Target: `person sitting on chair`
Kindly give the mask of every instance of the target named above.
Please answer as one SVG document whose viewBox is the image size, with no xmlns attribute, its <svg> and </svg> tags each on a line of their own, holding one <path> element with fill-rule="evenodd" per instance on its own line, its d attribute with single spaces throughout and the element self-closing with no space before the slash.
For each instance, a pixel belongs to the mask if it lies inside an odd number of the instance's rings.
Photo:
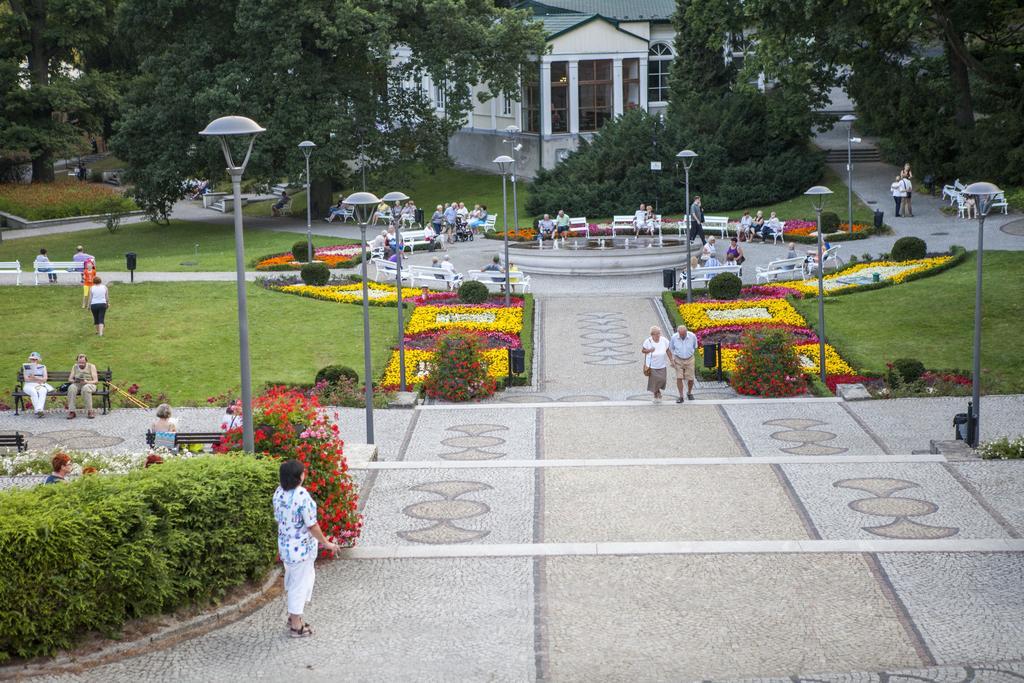
<svg viewBox="0 0 1024 683">
<path fill-rule="evenodd" d="M 286 190 L 282 190 L 281 196 L 277 202 L 272 205 L 272 216 L 281 216 L 283 209 L 287 206 L 291 199 Z"/>
</svg>

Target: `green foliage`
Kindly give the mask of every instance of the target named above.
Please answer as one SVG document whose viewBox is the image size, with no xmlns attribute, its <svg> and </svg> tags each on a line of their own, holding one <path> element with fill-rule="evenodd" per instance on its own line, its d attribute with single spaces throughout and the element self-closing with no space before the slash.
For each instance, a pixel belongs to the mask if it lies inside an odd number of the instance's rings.
<svg viewBox="0 0 1024 683">
<path fill-rule="evenodd" d="M 1024 459 L 1024 437 L 1018 437 L 1012 440 L 1007 437 L 1003 437 L 994 441 L 984 443 L 979 446 L 978 451 L 979 455 L 984 459 L 1000 459 L 1004 460 L 1013 459 Z"/>
<path fill-rule="evenodd" d="M 0 494 L 0 612 L 0 658 L 46 656 L 73 645 L 81 636 L 94 631 L 113 637 L 127 620 L 219 599 L 233 586 L 261 577 L 274 561 L 276 546 L 275 526 L 269 502 L 276 485 L 276 463 L 246 457 L 224 456 L 179 460 L 118 476 L 90 476 L 65 484 L 6 491 Z"/>
<path fill-rule="evenodd" d="M 294 259 L 301 263 L 309 262 L 308 253 L 308 246 L 307 241 L 304 239 L 295 242 L 291 247 L 290 251 Z"/>
<path fill-rule="evenodd" d="M 303 263 L 301 270 L 300 275 L 303 282 L 308 285 L 315 286 L 323 286 L 327 284 L 330 279 L 330 270 L 326 264 L 322 262 Z"/>
<path fill-rule="evenodd" d="M 783 330 L 769 328 L 744 333 L 741 342 L 742 346 L 736 359 L 736 366 L 730 377 L 730 382 L 739 394 L 772 397 L 792 396 L 806 392 L 806 386 L 796 354 L 792 335 Z"/>
<path fill-rule="evenodd" d="M 428 396 L 456 402 L 475 400 L 493 395 L 496 389 L 496 383 L 488 375 L 487 367 L 483 360 L 483 347 L 477 337 L 453 331 L 440 339 L 435 364 L 424 383 L 424 388 Z"/>
<path fill-rule="evenodd" d="M 833 233 L 838 231 L 840 226 L 840 220 L 838 215 L 833 212 L 823 212 L 821 215 L 821 223 L 823 234 Z"/>
<path fill-rule="evenodd" d="M 350 367 L 341 365 L 329 365 L 322 368 L 316 373 L 315 380 L 316 383 L 324 381 L 330 384 L 334 384 L 345 378 L 353 382 L 358 383 L 359 379 L 358 373 Z"/>
<path fill-rule="evenodd" d="M 489 294 L 486 285 L 477 281 L 469 280 L 460 285 L 458 292 L 458 297 L 460 301 L 471 304 L 482 303 L 488 300 Z"/>
<path fill-rule="evenodd" d="M 728 300 L 738 299 L 742 288 L 742 281 L 740 277 L 732 273 L 727 273 L 723 272 L 713 277 L 708 284 L 708 292 L 713 299 Z"/>
<path fill-rule="evenodd" d="M 891 255 L 892 260 L 899 262 L 925 258 L 927 252 L 927 247 L 925 241 L 917 237 L 911 236 L 907 236 L 897 239 L 892 248 Z"/>
<path fill-rule="evenodd" d="M 888 367 L 887 378 L 891 384 L 899 383 L 910 384 L 919 380 L 925 371 L 925 365 L 919 360 L 911 358 L 900 358 L 893 361 Z"/>
</svg>

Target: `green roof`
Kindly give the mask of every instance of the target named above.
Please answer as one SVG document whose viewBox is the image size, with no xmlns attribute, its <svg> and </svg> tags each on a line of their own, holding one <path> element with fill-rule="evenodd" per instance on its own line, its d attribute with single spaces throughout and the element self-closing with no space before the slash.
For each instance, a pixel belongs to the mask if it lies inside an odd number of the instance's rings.
<svg viewBox="0 0 1024 683">
<path fill-rule="evenodd" d="M 597 15 L 586 15 L 567 13 L 563 14 L 541 15 L 536 18 L 544 25 L 546 34 L 549 39 L 568 31 L 576 27 L 593 19 Z"/>
<path fill-rule="evenodd" d="M 574 13 L 588 17 L 596 14 L 611 19 L 621 21 L 645 21 L 670 20 L 676 8 L 675 0 L 525 0 L 520 7 L 533 9 L 535 14 L 539 16 L 563 15 L 567 13 Z"/>
</svg>

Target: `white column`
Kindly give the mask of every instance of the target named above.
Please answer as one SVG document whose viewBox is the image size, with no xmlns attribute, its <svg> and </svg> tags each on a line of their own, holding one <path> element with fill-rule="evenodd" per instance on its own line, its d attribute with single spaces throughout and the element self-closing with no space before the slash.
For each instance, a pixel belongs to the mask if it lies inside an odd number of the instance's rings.
<svg viewBox="0 0 1024 683">
<path fill-rule="evenodd" d="M 623 114 L 623 66 L 621 57 L 614 57 L 613 62 L 613 118 Z"/>
<path fill-rule="evenodd" d="M 648 62 L 646 58 L 642 57 L 639 61 L 639 77 L 640 81 L 639 86 L 639 107 L 646 111 L 648 108 L 648 85 L 647 81 L 648 77 Z"/>
<path fill-rule="evenodd" d="M 522 118 L 523 86 L 521 81 L 519 87 L 519 98 L 513 105 L 513 110 L 515 125 L 522 131 Z"/>
<path fill-rule="evenodd" d="M 490 102 L 490 126 L 491 130 L 497 130 L 497 111 L 498 97 L 493 97 Z M 502 98 L 506 97 L 505 95 L 501 95 Z"/>
<path fill-rule="evenodd" d="M 541 134 L 546 137 L 551 136 L 552 132 L 551 101 L 551 66 L 549 62 L 545 62 L 540 65 L 541 76 L 540 83 L 539 102 L 541 109 L 540 115 L 541 121 Z"/>
<path fill-rule="evenodd" d="M 571 60 L 568 65 L 568 98 L 569 120 L 569 132 L 573 134 L 579 134 L 579 89 L 578 66 L 578 60 Z"/>
</svg>

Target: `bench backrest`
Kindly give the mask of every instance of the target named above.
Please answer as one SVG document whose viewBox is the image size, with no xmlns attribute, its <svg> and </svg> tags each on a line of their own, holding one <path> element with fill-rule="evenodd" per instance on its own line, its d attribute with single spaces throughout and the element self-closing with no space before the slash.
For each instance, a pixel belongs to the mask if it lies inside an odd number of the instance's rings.
<svg viewBox="0 0 1024 683">
<path fill-rule="evenodd" d="M 18 431 L 12 434 L 0 434 L 0 446 L 10 446 L 19 445 L 24 443 L 24 435 Z"/>
<path fill-rule="evenodd" d="M 713 227 L 726 227 L 728 224 L 728 217 L 724 216 L 705 216 L 704 226 Z"/>
<path fill-rule="evenodd" d="M 18 272 L 21 272 L 21 268 L 20 261 L 0 261 L 0 270 L 6 270 Z"/>
<path fill-rule="evenodd" d="M 580 231 L 589 232 L 589 225 L 586 217 L 570 217 L 569 222 L 569 231 Z"/>
<path fill-rule="evenodd" d="M 479 280 L 497 283 L 504 283 L 506 274 L 501 272 L 495 271 L 469 270 L 468 275 L 471 280 Z M 529 277 L 520 271 L 514 271 L 508 274 L 510 284 L 518 284 L 524 282 Z"/>
<path fill-rule="evenodd" d="M 84 269 L 84 263 L 75 261 L 50 261 L 46 263 L 34 262 L 35 269 L 51 269 L 78 270 Z"/>
<path fill-rule="evenodd" d="M 457 279 L 458 274 L 454 272 L 450 272 L 440 267 L 426 266 L 410 266 L 409 269 L 414 277 L 420 278 L 429 277 L 433 277 L 440 280 L 448 281 Z"/>
<path fill-rule="evenodd" d="M 70 371 L 53 371 L 48 368 L 47 369 L 48 384 L 55 385 L 70 381 Z M 112 377 L 112 372 L 109 368 L 105 370 L 101 370 L 97 368 L 97 374 L 98 382 L 106 384 L 110 382 Z M 20 368 L 17 372 L 17 381 L 19 384 L 24 381 L 23 372 Z"/>
<path fill-rule="evenodd" d="M 484 223 L 484 228 L 491 228 L 495 227 L 496 223 L 498 217 L 497 214 L 489 214 Z"/>
<path fill-rule="evenodd" d="M 635 215 L 617 215 L 613 217 L 613 225 L 617 226 L 621 225 L 625 225 L 632 226 L 634 223 Z"/>
<path fill-rule="evenodd" d="M 403 231 L 400 233 L 403 241 L 408 240 L 415 241 L 420 240 L 424 240 L 426 236 L 426 231 L 421 229 L 422 230 Z"/>
<path fill-rule="evenodd" d="M 372 263 L 380 270 L 388 271 L 393 273 L 397 273 L 397 264 L 393 262 L 383 259 L 373 259 Z"/>
<path fill-rule="evenodd" d="M 790 270 L 800 266 L 806 258 L 800 257 L 789 258 L 770 261 L 766 268 L 767 271 L 784 270 Z"/>
</svg>

